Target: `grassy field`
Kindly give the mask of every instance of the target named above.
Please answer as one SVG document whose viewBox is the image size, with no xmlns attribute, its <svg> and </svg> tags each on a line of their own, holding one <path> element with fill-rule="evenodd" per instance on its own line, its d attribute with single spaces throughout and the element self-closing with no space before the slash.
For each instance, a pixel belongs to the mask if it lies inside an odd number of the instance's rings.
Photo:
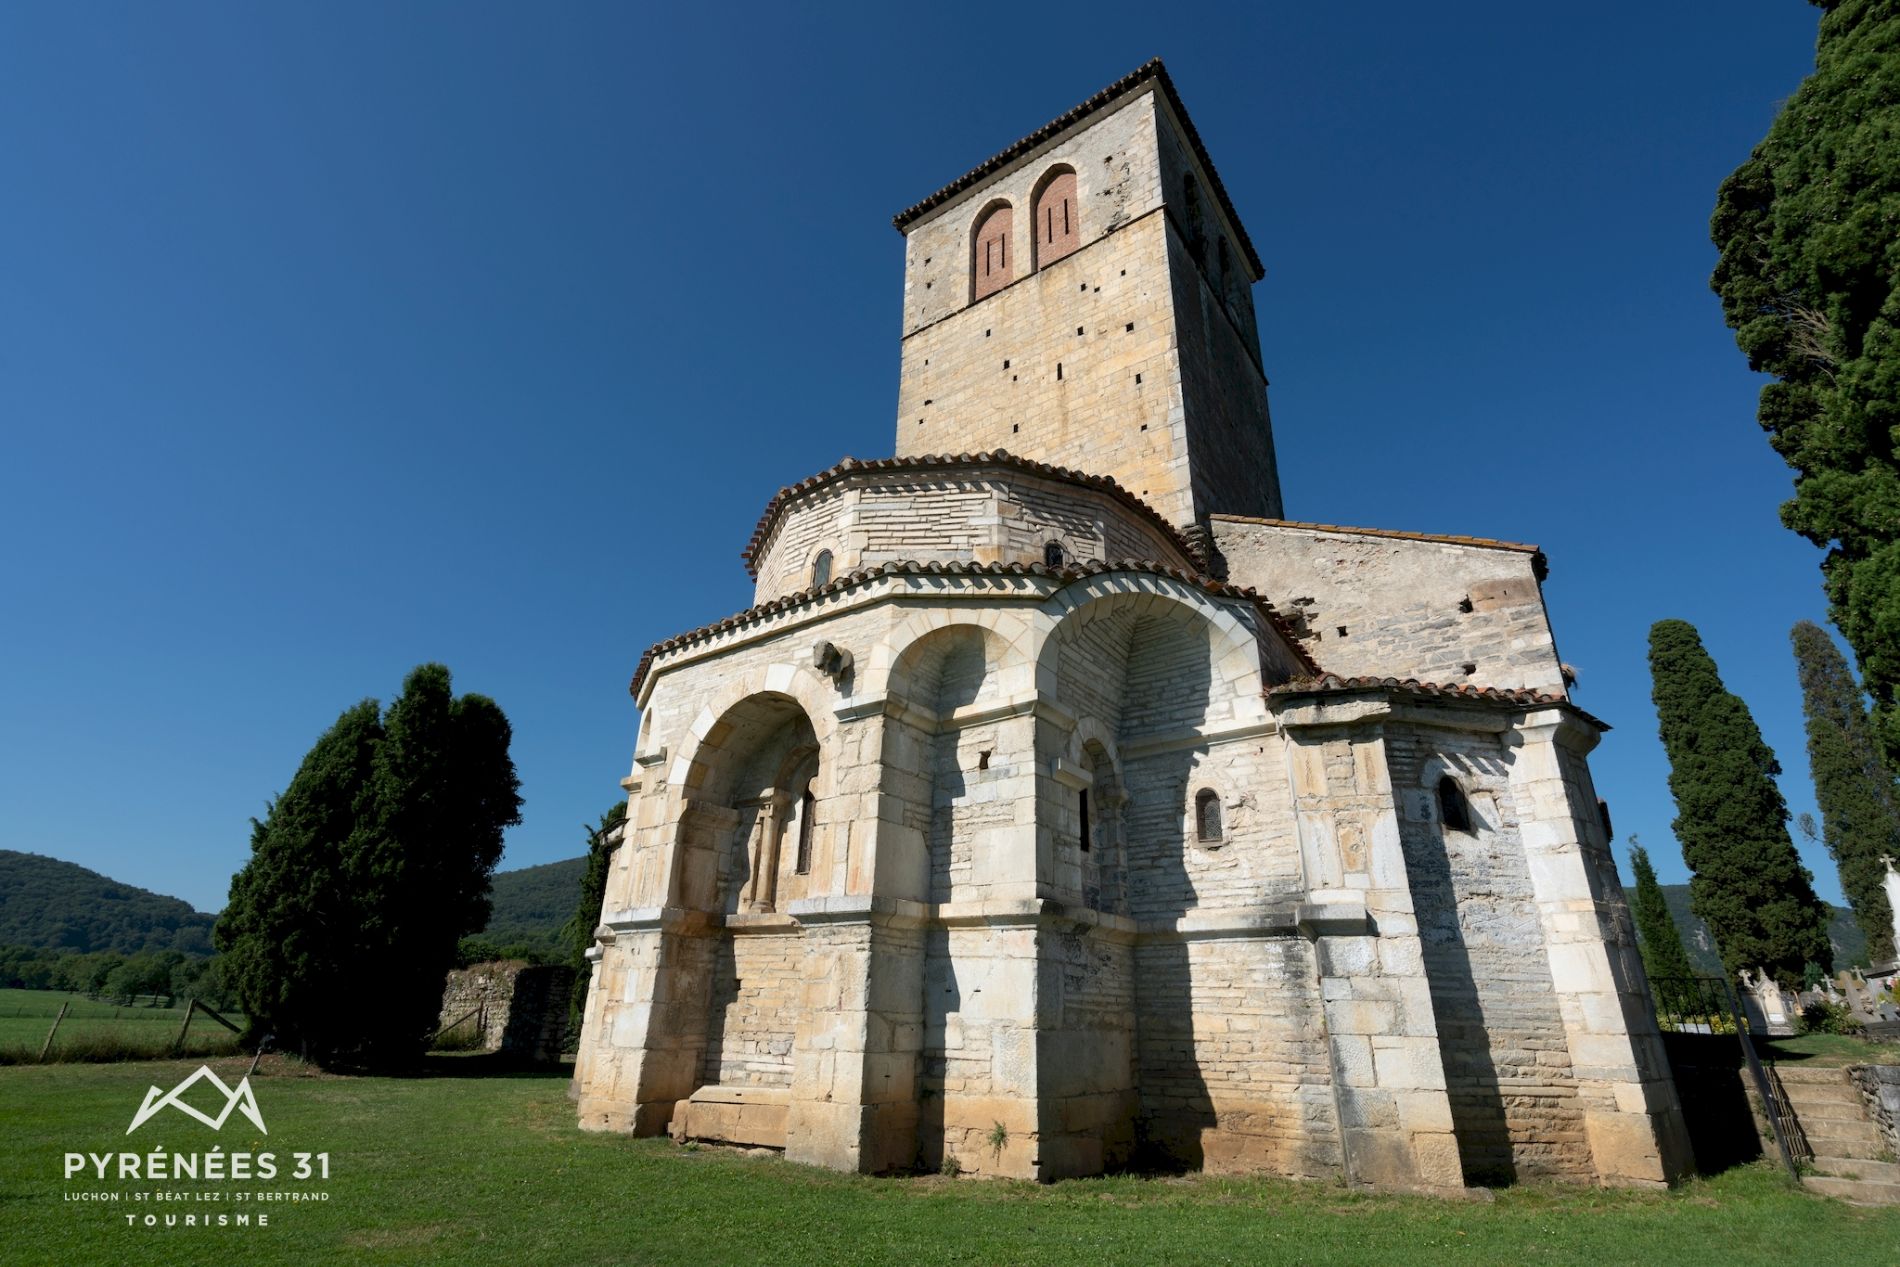
<svg viewBox="0 0 1900 1267">
<path fill-rule="evenodd" d="M 1842 1035 L 1810 1034 L 1799 1037 L 1763 1040 L 1759 1052 L 1762 1057 L 1790 1067 L 1840 1067 L 1861 1063 L 1900 1064 L 1900 1043 L 1876 1042 Z"/>
<path fill-rule="evenodd" d="M 35 1059 L 62 1004 L 68 1005 L 67 1015 L 60 1024 L 49 1059 L 71 1058 L 108 1048 L 126 1048 L 158 1055 L 168 1052 L 184 1019 L 183 999 L 175 1008 L 150 1007 L 146 999 L 129 1006 L 90 999 L 83 995 L 41 990 L 0 989 L 0 1063 L 17 1063 L 22 1054 L 27 1060 Z M 207 1017 L 194 1017 L 187 1038 L 187 1051 L 196 1054 L 229 1054 L 235 1050 L 234 1036 Z M 235 1023 L 242 1024 L 242 1017 L 226 1014 Z"/>
<path fill-rule="evenodd" d="M 1046 1185 L 930 1178 L 874 1180 L 802 1168 L 778 1160 L 577 1131 L 562 1074 L 496 1074 L 478 1058 L 435 1057 L 428 1077 L 325 1078 L 270 1057 L 254 1087 L 268 1135 L 234 1114 L 220 1134 L 168 1109 L 127 1138 L 126 1127 L 152 1085 L 168 1090 L 196 1069 L 194 1061 L 0 1068 L 0 1263 L 481 1263 L 585 1265 L 614 1263 L 1035 1264 L 1460 1264 L 1783 1263 L 1796 1251 L 1831 1264 L 1891 1264 L 1900 1258 L 1900 1211 L 1859 1210 L 1790 1190 L 1770 1166 L 1747 1167 L 1664 1194 L 1522 1186 L 1481 1203 L 1353 1194 L 1333 1185 L 1249 1179 L 1124 1177 Z M 292 1152 L 329 1153 L 328 1182 L 161 1183 L 62 1177 L 65 1151 L 208 1150 L 215 1142 L 228 1152 L 274 1150 L 287 1173 Z M 126 1214 L 264 1213 L 269 1227 L 126 1227 Z M 236 1193 L 295 1189 L 327 1192 L 326 1202 L 234 1202 Z M 222 1191 L 226 1202 L 132 1202 L 131 1193 L 161 1189 L 192 1195 Z M 235 1086 L 244 1061 L 211 1062 Z M 119 1203 L 73 1201 L 83 1192 L 122 1194 Z"/>
</svg>

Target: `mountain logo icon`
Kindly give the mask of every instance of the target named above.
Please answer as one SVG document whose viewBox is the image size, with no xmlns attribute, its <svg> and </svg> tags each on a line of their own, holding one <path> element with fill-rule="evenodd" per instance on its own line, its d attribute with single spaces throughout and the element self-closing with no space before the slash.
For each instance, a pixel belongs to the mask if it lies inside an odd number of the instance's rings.
<svg viewBox="0 0 1900 1267">
<path fill-rule="evenodd" d="M 264 1133 L 268 1132 L 247 1076 L 232 1089 L 207 1066 L 201 1065 L 197 1071 L 168 1092 L 163 1092 L 156 1086 L 150 1087 L 142 1104 L 127 1130 L 128 1136 L 168 1104 L 215 1130 L 220 1129 L 235 1108 Z M 180 1098 L 186 1090 L 206 1079 L 227 1098 L 224 1106 L 214 1119 Z"/>
</svg>

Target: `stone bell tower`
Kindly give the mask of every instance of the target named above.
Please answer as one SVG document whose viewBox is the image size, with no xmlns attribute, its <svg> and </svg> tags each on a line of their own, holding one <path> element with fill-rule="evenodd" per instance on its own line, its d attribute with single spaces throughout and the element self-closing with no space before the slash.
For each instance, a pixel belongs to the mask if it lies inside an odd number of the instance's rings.
<svg viewBox="0 0 1900 1267">
<path fill-rule="evenodd" d="M 1251 287 L 1263 275 L 1259 259 L 1161 63 L 1156 59 L 894 218 L 907 241 L 897 456 L 999 451 L 1110 476 L 1182 527 L 1216 513 L 1279 518 L 1282 508 Z"/>
</svg>

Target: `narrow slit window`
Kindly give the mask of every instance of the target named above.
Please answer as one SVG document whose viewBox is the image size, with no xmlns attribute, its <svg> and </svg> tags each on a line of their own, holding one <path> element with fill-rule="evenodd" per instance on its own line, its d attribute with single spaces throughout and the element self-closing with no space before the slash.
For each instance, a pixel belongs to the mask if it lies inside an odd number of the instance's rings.
<svg viewBox="0 0 1900 1267">
<path fill-rule="evenodd" d="M 1449 775 L 1440 778 L 1437 787 L 1437 795 L 1442 823 L 1446 830 L 1468 833 L 1472 832 L 1472 817 L 1468 801 L 1457 781 Z"/>
<path fill-rule="evenodd" d="M 1080 824 L 1080 847 L 1083 852 L 1089 852 L 1091 848 L 1090 799 L 1087 788 L 1078 791 L 1078 800 Z"/>
<path fill-rule="evenodd" d="M 813 821 L 815 814 L 815 797 L 808 787 L 801 800 L 799 830 L 796 854 L 795 870 L 799 874 L 806 874 L 810 873 L 813 832 Z"/>
</svg>

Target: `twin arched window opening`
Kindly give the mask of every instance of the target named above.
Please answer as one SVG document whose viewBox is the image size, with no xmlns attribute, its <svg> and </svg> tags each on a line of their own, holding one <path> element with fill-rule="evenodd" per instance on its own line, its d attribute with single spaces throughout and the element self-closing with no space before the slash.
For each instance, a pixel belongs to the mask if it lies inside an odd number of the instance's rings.
<svg viewBox="0 0 1900 1267">
<path fill-rule="evenodd" d="M 1031 207 L 1031 271 L 1041 269 L 1077 250 L 1080 244 L 1080 216 L 1075 170 L 1067 165 L 1057 165 L 1044 174 L 1034 190 Z M 973 303 L 1003 288 L 1013 279 L 1015 263 L 1011 243 L 1014 226 L 1014 210 L 1009 202 L 1000 200 L 986 207 L 975 223 L 972 236 L 971 299 Z"/>
</svg>

